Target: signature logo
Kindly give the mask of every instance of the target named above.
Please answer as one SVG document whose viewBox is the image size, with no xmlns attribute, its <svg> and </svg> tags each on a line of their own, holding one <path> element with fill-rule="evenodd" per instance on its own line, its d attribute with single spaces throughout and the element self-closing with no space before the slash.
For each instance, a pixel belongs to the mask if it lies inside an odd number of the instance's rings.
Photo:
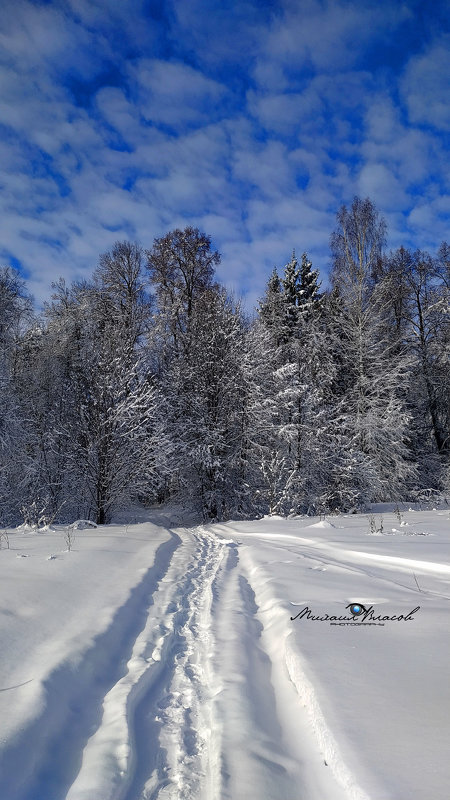
<svg viewBox="0 0 450 800">
<path fill-rule="evenodd" d="M 367 610 L 364 606 L 364 605 L 356 603 L 351 603 L 353 604 L 349 604 L 346 608 L 349 609 L 354 619 L 362 615 L 362 614 L 367 612 Z"/>
<path fill-rule="evenodd" d="M 306 620 L 316 622 L 327 622 L 331 625 L 373 625 L 384 626 L 386 622 L 405 622 L 414 620 L 414 614 L 420 610 L 420 606 L 418 606 L 406 614 L 395 614 L 389 615 L 375 614 L 373 605 L 367 607 L 359 602 L 354 602 L 347 605 L 345 609 L 349 614 L 339 616 L 327 613 L 319 615 L 315 615 L 311 609 L 306 605 L 295 617 L 290 616 L 291 621 L 306 619 Z"/>
</svg>

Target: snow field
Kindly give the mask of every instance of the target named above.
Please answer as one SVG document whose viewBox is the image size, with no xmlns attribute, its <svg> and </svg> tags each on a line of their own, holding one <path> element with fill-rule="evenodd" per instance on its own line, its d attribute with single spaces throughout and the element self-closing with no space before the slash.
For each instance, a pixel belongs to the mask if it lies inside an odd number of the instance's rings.
<svg viewBox="0 0 450 800">
<path fill-rule="evenodd" d="M 156 522 L 77 531 L 72 552 L 65 552 L 61 532 L 31 533 L 10 532 L 10 550 L 0 550 L 0 632 L 3 644 L 0 657 L 0 797 L 10 800 L 426 800 L 447 800 L 450 767 L 447 759 L 450 641 L 448 632 L 449 572 L 449 512 L 406 512 L 402 529 L 388 511 L 384 511 L 384 534 L 371 537 L 367 515 L 333 517 L 326 520 L 267 518 L 256 521 L 172 529 L 161 513 L 152 517 Z M 412 621 L 373 626 L 330 626 L 328 622 L 291 620 L 306 604 L 316 614 L 343 614 L 349 602 L 372 604 L 378 614 L 399 614 L 420 606 Z"/>
<path fill-rule="evenodd" d="M 307 714 L 316 745 L 347 797 L 367 796 L 376 800 L 421 800 L 427 796 L 447 800 L 450 771 L 447 755 L 449 692 L 450 635 L 448 625 L 450 583 L 448 575 L 450 528 L 448 511 L 405 512 L 409 535 L 391 532 L 394 514 L 384 513 L 386 536 L 370 537 L 368 516 L 332 517 L 326 526 L 303 518 L 288 520 L 270 518 L 250 523 L 229 523 L 219 528 L 226 536 L 233 532 L 240 541 L 240 562 L 247 568 L 259 608 L 259 616 L 272 643 L 272 662 L 284 660 Z M 384 627 L 332 627 L 328 623 L 289 619 L 307 605 L 317 614 L 343 614 L 348 603 L 357 601 L 374 605 L 378 614 L 406 613 L 417 606 L 421 607 L 411 623 L 386 622 Z"/>
</svg>

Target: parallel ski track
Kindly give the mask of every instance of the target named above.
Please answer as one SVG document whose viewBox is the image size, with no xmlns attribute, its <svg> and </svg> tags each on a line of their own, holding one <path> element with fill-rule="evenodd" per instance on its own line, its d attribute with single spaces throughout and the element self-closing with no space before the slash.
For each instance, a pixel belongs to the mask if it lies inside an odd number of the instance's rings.
<svg viewBox="0 0 450 800">
<path fill-rule="evenodd" d="M 185 570 L 182 549 L 176 554 L 163 582 L 173 589 L 165 599 L 161 592 L 161 617 L 158 612 L 158 595 L 151 616 L 161 619 L 161 635 L 155 648 L 150 640 L 148 651 L 153 662 L 142 676 L 130 701 L 128 712 L 132 754 L 126 786 L 116 795 L 117 800 L 156 800 L 189 800 L 217 800 L 220 796 L 220 768 L 221 734 L 215 711 L 215 696 L 219 690 L 212 669 L 214 645 L 210 622 L 213 582 L 224 555 L 225 544 L 201 527 L 185 533 L 196 545 Z"/>
</svg>

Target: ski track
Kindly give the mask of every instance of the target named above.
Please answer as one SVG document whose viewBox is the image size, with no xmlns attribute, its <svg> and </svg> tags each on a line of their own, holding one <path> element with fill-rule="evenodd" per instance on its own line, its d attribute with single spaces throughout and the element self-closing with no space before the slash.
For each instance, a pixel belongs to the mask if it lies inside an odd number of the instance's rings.
<svg viewBox="0 0 450 800">
<path fill-rule="evenodd" d="M 333 566 L 335 568 L 363 575 L 376 581 L 398 586 L 409 591 L 414 594 L 424 594 L 450 600 L 450 595 L 441 592 L 420 588 L 414 583 L 414 573 L 420 574 L 425 577 L 430 574 L 440 577 L 446 587 L 449 581 L 446 577 L 450 571 L 450 567 L 445 564 L 431 562 L 424 560 L 413 560 L 399 557 L 385 556 L 357 551 L 336 549 L 332 547 L 320 545 L 320 547 L 313 547 L 303 550 L 302 557 L 319 563 L 325 567 Z M 406 583 L 394 578 L 386 576 L 385 570 L 390 570 L 399 574 L 408 576 L 410 582 Z M 374 565 L 370 570 L 365 564 L 366 561 Z"/>
<path fill-rule="evenodd" d="M 215 682 L 209 666 L 214 646 L 210 625 L 213 580 L 224 553 L 225 546 L 220 539 L 201 529 L 178 531 L 184 544 L 175 551 L 166 573 L 159 583 L 145 628 L 137 638 L 128 665 L 128 671 L 104 699 L 102 723 L 85 748 L 82 769 L 67 795 L 67 800 L 123 800 L 189 798 L 216 800 L 220 779 L 220 730 L 214 715 Z"/>
<path fill-rule="evenodd" d="M 45 704 L 40 715 L 4 754 L 5 776 L 0 782 L 0 797 L 12 800 L 242 800 L 270 797 L 279 800 L 367 800 L 342 762 L 302 670 L 301 660 L 292 648 L 285 615 L 268 592 L 269 582 L 252 562 L 249 551 L 240 559 L 239 545 L 202 527 L 170 530 L 171 539 L 158 547 L 155 562 L 114 617 L 110 627 L 92 643 L 79 664 L 62 664 L 45 682 Z M 323 770 L 324 755 L 331 769 Z"/>
</svg>

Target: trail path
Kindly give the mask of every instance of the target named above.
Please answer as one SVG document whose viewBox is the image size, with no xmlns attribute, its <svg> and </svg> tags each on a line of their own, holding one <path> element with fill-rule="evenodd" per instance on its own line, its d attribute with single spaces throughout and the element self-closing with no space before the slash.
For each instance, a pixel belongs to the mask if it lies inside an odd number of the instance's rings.
<svg viewBox="0 0 450 800">
<path fill-rule="evenodd" d="M 323 771 L 323 761 L 308 742 L 307 723 L 298 718 L 294 727 L 287 706 L 300 702 L 287 670 L 273 663 L 267 650 L 253 590 L 240 565 L 238 545 L 201 528 L 176 530 L 177 545 L 164 575 L 155 587 L 144 626 L 135 639 L 125 673 L 103 698 L 103 717 L 97 730 L 84 746 L 80 772 L 68 791 L 66 800 L 216 800 L 272 797 L 281 800 L 325 799 L 344 800 L 344 793 L 326 774 L 321 781 L 304 762 L 307 757 L 315 756 L 317 766 Z"/>
</svg>

